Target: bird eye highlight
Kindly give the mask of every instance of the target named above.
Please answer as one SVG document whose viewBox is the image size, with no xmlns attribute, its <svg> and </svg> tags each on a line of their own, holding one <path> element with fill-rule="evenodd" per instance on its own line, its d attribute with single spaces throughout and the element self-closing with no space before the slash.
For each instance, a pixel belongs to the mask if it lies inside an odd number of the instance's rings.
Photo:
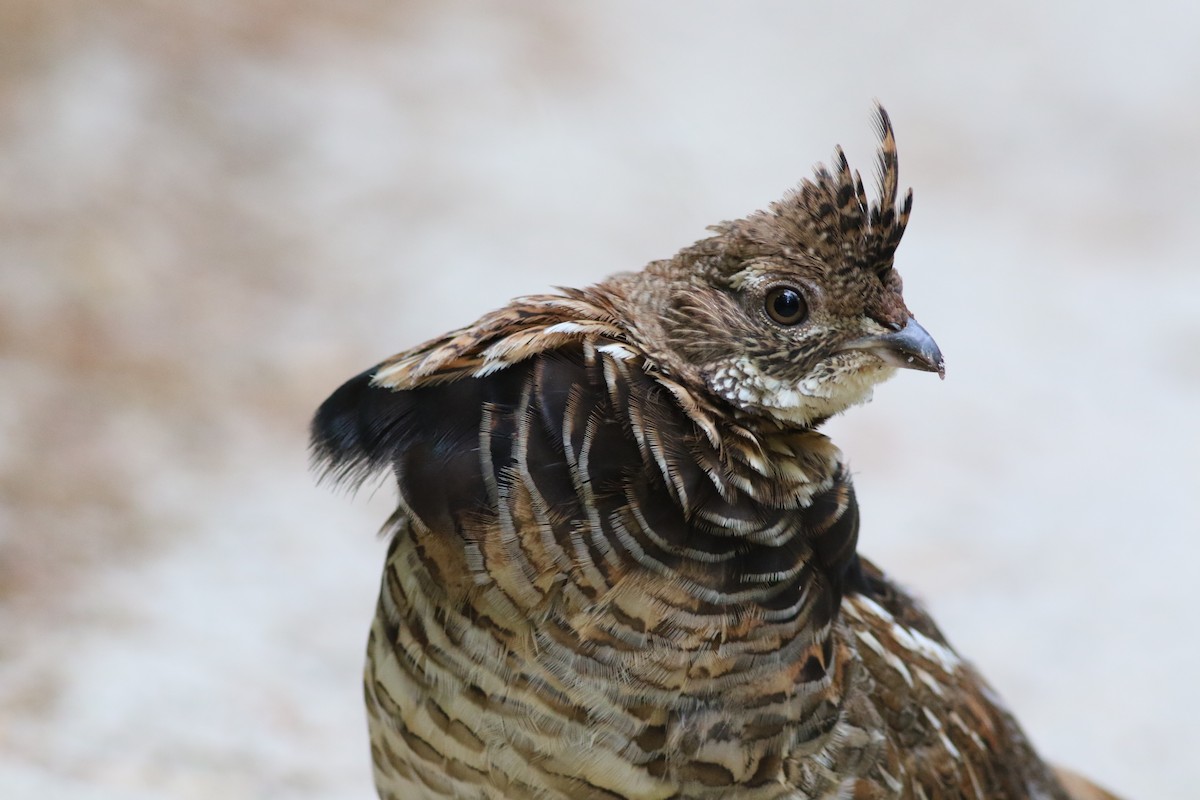
<svg viewBox="0 0 1200 800">
<path fill-rule="evenodd" d="M 765 309 L 770 318 L 781 325 L 792 326 L 802 322 L 806 317 L 809 309 L 803 297 L 797 289 L 785 286 L 775 288 L 768 292 L 765 301 Z"/>
</svg>

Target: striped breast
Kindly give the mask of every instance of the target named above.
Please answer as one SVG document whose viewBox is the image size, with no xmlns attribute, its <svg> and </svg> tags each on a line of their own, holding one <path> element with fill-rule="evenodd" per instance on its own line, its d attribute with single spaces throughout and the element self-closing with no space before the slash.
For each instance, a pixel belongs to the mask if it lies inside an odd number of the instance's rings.
<svg viewBox="0 0 1200 800">
<path fill-rule="evenodd" d="M 384 797 L 593 798 L 730 797 L 819 796 L 844 781 L 840 765 L 861 765 L 878 740 L 862 734 L 842 695 L 862 679 L 856 656 L 834 637 L 833 623 L 846 576 L 853 566 L 858 514 L 851 485 L 829 440 L 811 431 L 756 432 L 719 418 L 617 337 L 581 336 L 497 369 L 481 363 L 447 381 L 432 376 L 404 389 L 378 385 L 386 364 L 347 383 L 321 408 L 314 429 L 317 450 L 335 473 L 353 475 L 380 463 L 390 465 L 400 488 L 400 507 L 389 526 L 392 539 L 369 649 L 366 686 L 378 787 Z M 823 761 L 829 768 L 802 770 L 805 761 Z"/>
<path fill-rule="evenodd" d="M 923 611 L 855 554 L 859 511 L 837 448 L 815 431 L 756 426 L 715 408 L 657 369 L 611 324 L 614 309 L 592 306 L 579 294 L 527 299 L 355 377 L 326 400 L 313 423 L 314 450 L 333 476 L 353 481 L 386 467 L 399 486 L 399 507 L 388 526 L 391 542 L 368 648 L 365 684 L 377 788 L 383 798 L 625 798 L 985 798 L 1066 797 L 972 670 L 957 659 Z"/>
</svg>

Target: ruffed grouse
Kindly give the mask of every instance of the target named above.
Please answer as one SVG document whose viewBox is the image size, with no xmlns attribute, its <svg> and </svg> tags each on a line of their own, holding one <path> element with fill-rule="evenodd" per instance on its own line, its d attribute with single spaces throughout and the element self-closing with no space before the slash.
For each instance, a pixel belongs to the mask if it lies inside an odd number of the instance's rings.
<svg viewBox="0 0 1200 800">
<path fill-rule="evenodd" d="M 974 669 L 957 655 L 921 606 L 856 551 L 859 519 L 852 481 L 839 452 L 817 429 L 829 417 L 863 401 L 899 367 L 943 373 L 940 349 L 906 308 L 892 258 L 910 215 L 911 191 L 898 201 L 897 156 L 889 118 L 880 108 L 879 190 L 872 202 L 842 153 L 767 211 L 713 227 L 713 235 L 639 272 L 622 273 L 588 289 L 520 299 L 470 325 L 394 357 L 346 382 L 317 411 L 312 430 L 314 456 L 334 478 L 355 482 L 388 468 L 399 485 L 399 507 L 385 528 L 391 540 L 368 650 L 365 684 L 376 785 L 382 798 L 638 798 L 1054 798 L 1107 796 L 1081 783 L 1070 795 Z"/>
</svg>

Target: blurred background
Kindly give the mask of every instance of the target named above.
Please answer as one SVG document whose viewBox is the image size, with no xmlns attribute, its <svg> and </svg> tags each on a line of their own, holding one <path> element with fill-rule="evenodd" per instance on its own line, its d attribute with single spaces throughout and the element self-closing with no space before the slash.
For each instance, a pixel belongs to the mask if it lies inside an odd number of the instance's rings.
<svg viewBox="0 0 1200 800">
<path fill-rule="evenodd" d="M 898 258 L 909 304 L 946 352 L 947 381 L 905 373 L 830 428 L 855 468 L 864 521 L 861 549 L 924 597 L 956 646 L 987 674 L 1043 751 L 1133 798 L 1194 798 L 1194 755 L 1200 748 L 1200 673 L 1193 573 L 1200 554 L 1200 277 L 1193 234 L 1200 211 L 1200 17 L 1189 5 L 1163 0 L 1124 5 L 1026 0 L 999 4 L 702 3 L 217 0 L 206 2 L 0 0 L 0 794 L 7 798 L 347 798 L 372 796 L 358 672 L 383 554 L 374 533 L 391 509 L 391 487 L 353 497 L 314 485 L 305 457 L 307 417 L 343 378 L 521 294 L 588 282 L 672 253 L 716 221 L 740 216 L 778 197 L 841 144 L 865 175 L 873 169 L 872 99 L 880 98 L 896 123 L 903 182 L 916 188 L 915 214 Z"/>
</svg>

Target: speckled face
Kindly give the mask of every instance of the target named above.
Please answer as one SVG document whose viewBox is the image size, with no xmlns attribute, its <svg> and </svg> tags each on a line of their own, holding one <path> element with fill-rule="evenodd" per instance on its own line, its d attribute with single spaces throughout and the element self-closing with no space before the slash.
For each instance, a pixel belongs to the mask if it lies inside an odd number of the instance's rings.
<svg viewBox="0 0 1200 800">
<path fill-rule="evenodd" d="M 712 227 L 715 235 L 681 251 L 672 259 L 647 266 L 641 295 L 648 299 L 643 315 L 659 318 L 646 345 L 668 368 L 746 412 L 791 425 L 809 426 L 869 398 L 873 386 L 889 377 L 897 366 L 944 373 L 942 357 L 930 335 L 913 320 L 903 300 L 901 281 L 892 263 L 911 211 L 911 191 L 900 197 L 895 142 L 887 116 L 879 112 L 878 197 L 870 201 L 858 173 L 853 171 L 839 148 L 833 168 L 818 165 L 813 176 L 766 210 Z"/>
<path fill-rule="evenodd" d="M 677 294 L 673 306 L 671 333 L 674 347 L 699 370 L 710 391 L 742 409 L 796 425 L 807 425 L 869 400 L 874 386 L 894 374 L 894 367 L 870 350 L 845 349 L 849 343 L 895 331 L 907 316 L 900 294 L 900 279 L 892 269 L 881 272 L 833 268 L 808 259 L 791 260 L 755 258 L 721 281 L 690 286 Z"/>
</svg>

